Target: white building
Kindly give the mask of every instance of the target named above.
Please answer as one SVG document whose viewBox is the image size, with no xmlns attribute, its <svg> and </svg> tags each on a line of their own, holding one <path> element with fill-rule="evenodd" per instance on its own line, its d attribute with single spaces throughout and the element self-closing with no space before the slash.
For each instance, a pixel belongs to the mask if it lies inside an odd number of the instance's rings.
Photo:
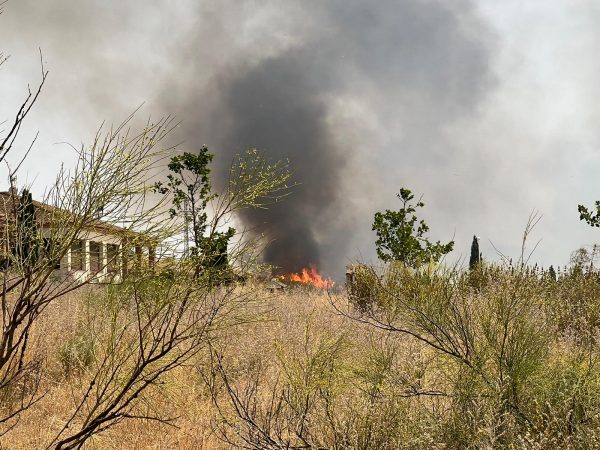
<svg viewBox="0 0 600 450">
<path fill-rule="evenodd" d="M 154 268 L 156 257 L 156 243 L 139 233 L 99 220 L 95 220 L 87 226 L 81 229 L 66 252 L 55 266 L 56 275 L 70 276 L 77 278 L 87 278 L 94 282 L 117 282 L 121 280 L 133 271 L 145 267 Z M 45 243 L 51 241 L 53 236 L 52 226 L 62 214 L 68 218 L 68 213 L 57 208 L 37 201 L 33 201 L 37 222 Z M 19 202 L 19 197 L 16 193 L 6 192 L 0 192 L 0 223 L 16 223 L 16 213 Z M 5 254 L 12 251 L 9 227 L 5 226 L 2 240 Z"/>
</svg>

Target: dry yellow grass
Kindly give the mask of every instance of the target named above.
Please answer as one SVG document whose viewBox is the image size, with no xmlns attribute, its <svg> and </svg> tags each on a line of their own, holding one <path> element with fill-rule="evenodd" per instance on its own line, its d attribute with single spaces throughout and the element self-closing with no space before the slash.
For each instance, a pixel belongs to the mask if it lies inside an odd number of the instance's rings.
<svg viewBox="0 0 600 450">
<path fill-rule="evenodd" d="M 575 274 L 553 283 L 542 277 L 492 268 L 479 274 L 463 274 L 461 279 L 440 280 L 402 272 L 389 294 L 379 293 L 387 309 L 380 310 L 396 329 L 385 331 L 339 314 L 331 302 L 346 302 L 344 295 L 332 298 L 322 291 L 299 288 L 273 295 L 261 287 L 250 288 L 249 301 L 238 309 L 234 325 L 221 328 L 212 337 L 212 354 L 207 347 L 170 373 L 138 400 L 136 413 L 174 418 L 171 426 L 154 421 L 127 419 L 87 441 L 85 449 L 224 449 L 236 447 L 221 440 L 224 430 L 235 443 L 255 432 L 233 410 L 232 401 L 214 358 L 219 355 L 230 385 L 248 409 L 256 425 L 281 442 L 292 441 L 300 446 L 305 438 L 319 448 L 372 449 L 512 448 L 516 449 L 595 448 L 600 441 L 600 369 L 600 354 L 597 349 L 598 305 L 600 277 Z M 61 298 L 45 311 L 31 338 L 29 358 L 42 357 L 41 400 L 23 413 L 16 426 L 0 439 L 2 449 L 44 449 L 74 410 L 93 368 L 86 336 L 92 331 L 99 342 L 109 327 L 102 302 L 95 301 L 106 287 L 97 287 Z M 427 343 L 399 329 L 421 334 Z M 118 320 L 134 320 L 122 314 Z"/>
<path fill-rule="evenodd" d="M 104 287 L 95 287 L 65 296 L 54 303 L 44 312 L 33 333 L 28 353 L 42 358 L 42 380 L 39 391 L 44 397 L 22 414 L 19 421 L 1 440 L 2 448 L 17 449 L 30 449 L 45 448 L 75 408 L 77 399 L 89 378 L 85 369 L 66 372 L 60 351 L 76 338 L 88 321 L 87 298 Z M 230 448 L 215 437 L 211 426 L 216 417 L 207 388 L 198 371 L 202 366 L 203 353 L 195 361 L 168 374 L 159 387 L 144 399 L 143 407 L 167 417 L 176 417 L 172 426 L 160 424 L 155 421 L 127 420 L 91 439 L 86 445 L 87 449 L 218 449 Z M 259 357 L 266 361 L 273 355 L 276 340 L 302 338 L 307 318 L 323 331 L 335 332 L 345 319 L 337 317 L 325 292 L 300 290 L 275 295 L 259 290 L 262 302 L 262 309 L 268 311 L 253 322 L 228 329 L 217 341 L 218 347 L 241 364 Z"/>
</svg>

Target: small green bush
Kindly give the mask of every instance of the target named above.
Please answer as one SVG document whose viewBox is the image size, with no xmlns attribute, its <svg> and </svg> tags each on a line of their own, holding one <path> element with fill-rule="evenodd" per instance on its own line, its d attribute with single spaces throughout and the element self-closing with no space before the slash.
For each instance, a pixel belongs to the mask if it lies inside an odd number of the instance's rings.
<svg viewBox="0 0 600 450">
<path fill-rule="evenodd" d="M 66 376 L 69 376 L 82 370 L 89 368 L 95 360 L 96 346 L 96 341 L 90 332 L 85 330 L 81 330 L 60 347 L 58 353 L 58 358 Z"/>
</svg>

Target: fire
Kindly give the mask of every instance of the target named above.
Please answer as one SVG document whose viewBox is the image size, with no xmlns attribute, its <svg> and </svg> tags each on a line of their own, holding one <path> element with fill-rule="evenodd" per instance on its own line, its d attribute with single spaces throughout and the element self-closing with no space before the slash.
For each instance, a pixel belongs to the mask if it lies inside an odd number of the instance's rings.
<svg viewBox="0 0 600 450">
<path fill-rule="evenodd" d="M 318 288 L 324 289 L 328 289 L 334 286 L 335 282 L 328 278 L 324 278 L 319 274 L 315 265 L 310 265 L 310 267 L 304 268 L 300 274 L 291 274 L 289 280 L 305 284 L 309 284 L 313 285 Z"/>
</svg>

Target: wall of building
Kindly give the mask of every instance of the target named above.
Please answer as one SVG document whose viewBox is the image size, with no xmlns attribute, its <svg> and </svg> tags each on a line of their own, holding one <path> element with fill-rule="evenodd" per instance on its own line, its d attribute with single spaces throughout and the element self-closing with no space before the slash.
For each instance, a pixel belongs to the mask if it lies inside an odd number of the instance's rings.
<svg viewBox="0 0 600 450">
<path fill-rule="evenodd" d="M 153 247 L 130 244 L 125 240 L 117 236 L 113 236 L 96 232 L 86 232 L 81 234 L 64 256 L 56 270 L 60 273 L 79 279 L 90 279 L 94 282 L 102 283 L 119 282 L 132 271 L 145 267 L 154 267 L 155 251 Z"/>
</svg>

